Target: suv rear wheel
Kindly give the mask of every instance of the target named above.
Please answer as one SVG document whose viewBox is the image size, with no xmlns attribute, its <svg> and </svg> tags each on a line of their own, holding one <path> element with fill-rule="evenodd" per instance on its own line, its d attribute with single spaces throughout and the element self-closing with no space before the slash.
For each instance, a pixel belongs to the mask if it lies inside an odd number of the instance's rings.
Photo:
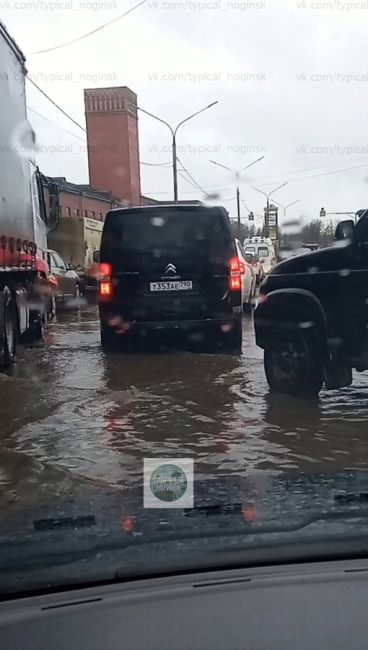
<svg viewBox="0 0 368 650">
<path fill-rule="evenodd" d="M 265 349 L 264 356 L 264 364 L 267 380 L 271 390 L 296 396 L 305 397 L 316 397 L 321 389 L 323 381 L 322 367 L 313 351 L 307 345 L 301 334 L 294 332 L 278 343 L 277 347 L 270 347 Z"/>
<path fill-rule="evenodd" d="M 117 342 L 117 337 L 113 329 L 112 328 L 105 325 L 101 324 L 101 346 L 106 349 L 111 349 L 115 347 Z"/>
</svg>

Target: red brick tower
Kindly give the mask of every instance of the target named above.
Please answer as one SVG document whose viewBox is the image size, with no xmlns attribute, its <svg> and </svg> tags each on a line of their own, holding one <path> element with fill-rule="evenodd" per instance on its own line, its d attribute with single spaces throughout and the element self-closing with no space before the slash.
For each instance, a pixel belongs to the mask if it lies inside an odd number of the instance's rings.
<svg viewBox="0 0 368 650">
<path fill-rule="evenodd" d="M 109 191 L 116 197 L 123 201 L 127 201 L 131 205 L 141 205 L 137 105 L 137 95 L 126 87 L 113 87 L 110 88 L 85 89 L 84 94 L 87 134 L 89 173 L 90 184 L 94 189 L 102 191 Z"/>
</svg>

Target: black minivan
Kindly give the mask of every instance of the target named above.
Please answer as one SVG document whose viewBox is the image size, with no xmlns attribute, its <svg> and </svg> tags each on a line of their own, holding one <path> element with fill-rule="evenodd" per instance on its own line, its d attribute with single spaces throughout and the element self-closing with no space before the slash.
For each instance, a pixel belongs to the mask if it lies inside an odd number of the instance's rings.
<svg viewBox="0 0 368 650">
<path fill-rule="evenodd" d="M 211 207 L 199 204 L 183 204 L 159 205 L 116 209 L 108 211 L 103 229 L 99 259 L 99 305 L 102 347 L 118 343 L 122 345 L 144 340 L 161 333 L 163 341 L 170 342 L 172 335 L 196 346 L 218 348 L 240 352 L 242 341 L 242 314 L 241 293 L 242 271 L 227 211 L 222 207 Z"/>
</svg>

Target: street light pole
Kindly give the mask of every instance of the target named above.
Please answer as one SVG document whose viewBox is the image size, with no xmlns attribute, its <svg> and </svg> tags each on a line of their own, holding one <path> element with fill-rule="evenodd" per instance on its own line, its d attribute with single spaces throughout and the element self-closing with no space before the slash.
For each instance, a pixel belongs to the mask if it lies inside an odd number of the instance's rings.
<svg viewBox="0 0 368 650">
<path fill-rule="evenodd" d="M 269 199 L 274 193 L 286 185 L 287 185 L 287 182 L 284 182 L 284 183 L 280 185 L 271 191 L 271 192 L 267 193 L 253 186 L 251 187 L 256 191 L 257 191 L 262 194 L 266 197 L 266 210 L 267 224 L 267 228 L 268 230 L 269 210 L 270 206 Z M 277 229 L 278 223 L 277 225 L 276 223 L 276 231 Z M 267 231 L 266 236 L 268 236 L 268 232 Z M 266 218 L 265 221 L 266 223 Z"/>
<path fill-rule="evenodd" d="M 183 120 L 174 128 L 167 122 L 159 117 L 140 107 L 137 107 L 137 109 L 153 118 L 162 123 L 169 128 L 172 138 L 172 157 L 173 177 L 173 181 L 174 201 L 177 202 L 178 200 L 178 191 L 177 168 L 177 148 L 176 137 L 178 129 L 185 123 L 201 113 L 211 108 L 219 102 L 217 100 L 192 114 Z"/>
<path fill-rule="evenodd" d="M 262 156 L 240 170 L 240 172 L 232 169 L 213 160 L 210 160 L 211 163 L 218 166 L 223 168 L 229 171 L 235 175 L 236 185 L 236 195 L 237 211 L 237 215 L 238 237 L 240 238 L 241 221 L 240 204 L 240 189 L 239 185 L 241 173 L 263 159 L 266 156 Z"/>
<path fill-rule="evenodd" d="M 237 213 L 237 222 L 238 234 L 238 238 L 240 238 L 241 221 L 240 206 L 240 198 L 239 177 L 239 173 L 236 173 L 236 193 Z"/>
<path fill-rule="evenodd" d="M 176 131 L 174 131 L 172 137 L 172 155 L 173 177 L 173 185 L 174 197 L 174 201 L 177 202 L 178 198 L 178 191 L 177 168 L 177 158 L 176 135 Z"/>
<path fill-rule="evenodd" d="M 276 204 L 280 206 L 283 210 L 283 216 L 285 219 L 287 209 L 301 201 L 301 198 L 290 203 L 285 206 L 279 202 L 275 200 L 274 201 Z"/>
</svg>

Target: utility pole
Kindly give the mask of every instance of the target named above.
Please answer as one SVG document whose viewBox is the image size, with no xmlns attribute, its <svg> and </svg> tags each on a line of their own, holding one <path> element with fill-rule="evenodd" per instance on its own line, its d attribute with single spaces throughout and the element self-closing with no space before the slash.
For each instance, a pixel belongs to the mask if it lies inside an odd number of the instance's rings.
<svg viewBox="0 0 368 650">
<path fill-rule="evenodd" d="M 178 200 L 178 190 L 177 167 L 177 148 L 176 137 L 178 129 L 185 123 L 201 113 L 211 108 L 219 102 L 215 101 L 201 109 L 192 114 L 188 117 L 183 120 L 174 128 L 167 122 L 159 117 L 148 111 L 137 106 L 137 109 L 153 118 L 162 123 L 169 128 L 172 138 L 172 157 L 173 179 L 173 185 L 174 201 L 177 202 Z"/>
<path fill-rule="evenodd" d="M 213 160 L 210 160 L 211 163 L 227 170 L 234 174 L 236 182 L 236 192 L 237 214 L 238 234 L 238 238 L 240 238 L 241 221 L 240 204 L 240 190 L 239 186 L 240 178 L 241 173 L 266 157 L 262 156 L 243 168 L 239 171 L 234 170 Z"/>
</svg>

